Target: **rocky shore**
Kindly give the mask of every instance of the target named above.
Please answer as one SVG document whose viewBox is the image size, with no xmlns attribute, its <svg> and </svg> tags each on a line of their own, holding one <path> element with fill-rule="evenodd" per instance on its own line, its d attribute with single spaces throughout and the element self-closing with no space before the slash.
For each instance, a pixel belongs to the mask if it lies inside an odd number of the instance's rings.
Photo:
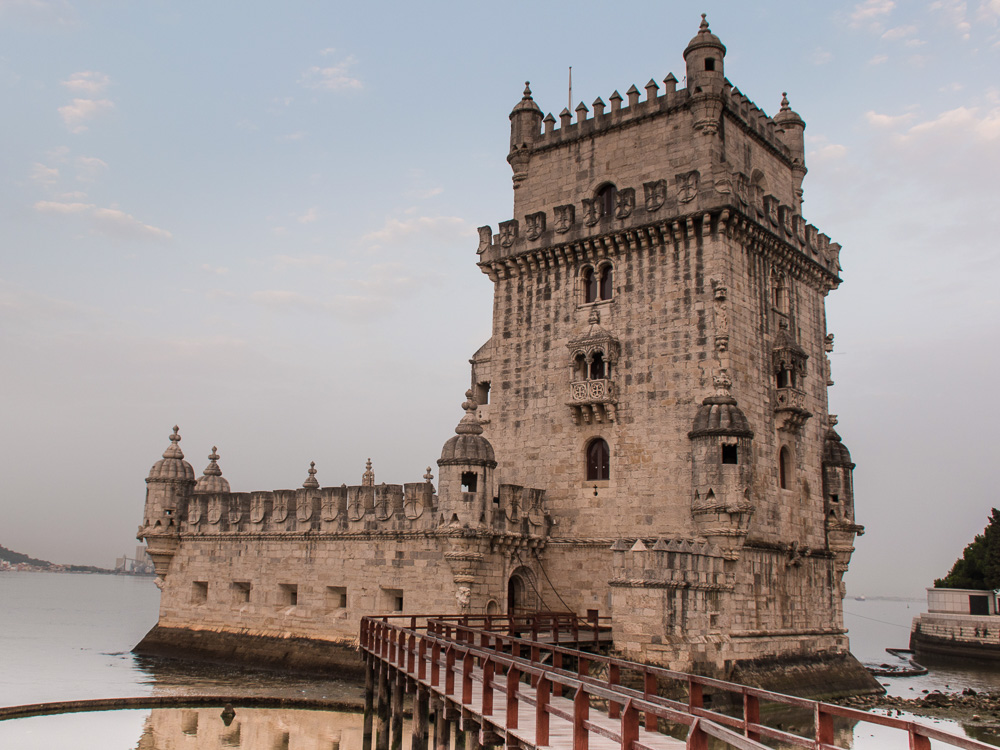
<svg viewBox="0 0 1000 750">
<path fill-rule="evenodd" d="M 970 687 L 958 692 L 925 691 L 910 698 L 881 695 L 856 696 L 834 701 L 840 705 L 867 710 L 899 711 L 921 716 L 946 719 L 958 722 L 967 728 L 976 728 L 1000 730 L 1000 691 L 976 691 Z"/>
</svg>

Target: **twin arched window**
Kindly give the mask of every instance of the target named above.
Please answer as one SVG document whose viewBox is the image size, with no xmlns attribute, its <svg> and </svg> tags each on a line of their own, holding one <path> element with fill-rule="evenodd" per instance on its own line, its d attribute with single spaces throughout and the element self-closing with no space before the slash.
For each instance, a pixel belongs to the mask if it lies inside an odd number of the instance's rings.
<svg viewBox="0 0 1000 750">
<path fill-rule="evenodd" d="M 584 354 L 578 354 L 574 360 L 573 374 L 574 380 L 602 380 L 611 378 L 611 362 L 607 360 L 602 352 L 598 350 L 593 352 L 588 359 Z"/>
<path fill-rule="evenodd" d="M 607 480 L 610 478 L 610 451 L 607 442 L 601 438 L 595 438 L 587 445 L 586 452 L 586 477 L 588 481 Z"/>
<path fill-rule="evenodd" d="M 585 303 L 592 303 L 611 299 L 613 294 L 613 268 L 610 263 L 606 263 L 596 270 L 589 266 L 585 267 L 581 276 Z"/>
</svg>

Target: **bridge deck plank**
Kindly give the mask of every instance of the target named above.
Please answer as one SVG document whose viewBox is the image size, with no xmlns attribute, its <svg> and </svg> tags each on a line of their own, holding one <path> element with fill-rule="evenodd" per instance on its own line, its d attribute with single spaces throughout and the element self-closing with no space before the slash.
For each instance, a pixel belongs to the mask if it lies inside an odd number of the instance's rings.
<svg viewBox="0 0 1000 750">
<path fill-rule="evenodd" d="M 509 735 L 525 746 L 536 747 L 536 689 L 523 682 L 518 686 L 518 727 L 513 729 L 506 728 L 506 702 L 505 677 L 494 678 L 493 713 L 482 715 L 483 674 L 479 666 L 473 666 L 471 701 L 462 705 L 463 668 L 461 663 L 455 663 L 455 691 L 445 696 L 445 666 L 443 657 L 440 666 L 440 685 L 430 685 L 430 663 L 427 667 L 428 678 L 419 681 L 435 694 L 461 706 L 478 719 L 487 722 L 496 734 L 505 737 Z M 572 721 L 552 713 L 552 709 L 572 717 L 574 709 L 573 700 L 552 695 L 550 699 L 549 743 L 546 747 L 562 750 L 571 750 L 574 746 Z M 621 750 L 620 743 L 600 734 L 599 731 L 617 734 L 621 731 L 620 720 L 611 719 L 598 708 L 591 707 L 588 722 L 600 730 L 591 729 L 588 738 L 588 750 Z M 638 742 L 645 747 L 655 750 L 676 750 L 687 747 L 684 741 L 640 727 Z"/>
</svg>

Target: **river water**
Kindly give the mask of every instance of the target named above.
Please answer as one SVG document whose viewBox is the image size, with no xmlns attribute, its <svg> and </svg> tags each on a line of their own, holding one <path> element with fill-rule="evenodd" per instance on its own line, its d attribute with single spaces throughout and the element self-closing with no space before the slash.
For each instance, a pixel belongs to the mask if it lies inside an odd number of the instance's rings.
<svg viewBox="0 0 1000 750">
<path fill-rule="evenodd" d="M 136 658 L 129 651 L 156 622 L 159 592 L 150 579 L 80 574 L 0 572 L 0 706 L 52 701 L 168 694 L 238 694 L 347 700 L 360 698 L 361 688 L 347 681 Z M 0 722 L 0 747 L 4 750 L 38 750 L 59 747 L 69 750 L 156 750 L 160 748 L 193 748 L 236 747 L 270 750 L 360 750 L 360 718 L 357 714 L 307 711 L 240 710 L 231 727 L 220 722 L 218 709 L 162 709 L 43 717 Z M 893 661 L 885 647 L 907 647 L 910 619 L 923 610 L 924 602 L 916 600 L 845 600 L 845 623 L 850 630 L 853 652 L 865 663 Z M 996 689 L 1000 684 L 1000 672 L 935 667 L 927 676 L 914 678 L 880 678 L 892 694 L 912 697 L 924 690 Z M 838 742 L 858 750 L 906 748 L 902 735 L 860 729 L 838 735 Z M 962 735 L 958 724 L 936 722 Z"/>
</svg>

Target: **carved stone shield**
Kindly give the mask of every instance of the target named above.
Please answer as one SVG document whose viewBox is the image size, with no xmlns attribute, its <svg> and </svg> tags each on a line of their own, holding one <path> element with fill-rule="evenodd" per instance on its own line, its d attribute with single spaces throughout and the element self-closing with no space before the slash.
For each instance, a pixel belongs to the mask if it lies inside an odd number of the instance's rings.
<svg viewBox="0 0 1000 750">
<path fill-rule="evenodd" d="M 188 510 L 188 523 L 192 525 L 197 525 L 201 520 L 203 511 L 202 510 L 202 503 L 200 499 L 196 498 L 189 503 Z"/>
<path fill-rule="evenodd" d="M 323 521 L 332 521 L 336 519 L 339 513 L 339 509 L 335 498 L 331 496 L 323 497 L 321 512 Z"/>
<path fill-rule="evenodd" d="M 275 497 L 273 504 L 273 520 L 279 523 L 283 522 L 287 519 L 288 513 L 287 500 L 284 496 L 279 498 Z"/>
<path fill-rule="evenodd" d="M 222 517 L 223 508 L 221 499 L 216 497 L 209 500 L 208 507 L 208 519 L 211 524 L 218 524 Z"/>
<path fill-rule="evenodd" d="M 251 497 L 250 516 L 250 520 L 254 523 L 261 523 L 264 519 L 266 511 L 265 502 L 264 498 L 258 497 Z"/>
<path fill-rule="evenodd" d="M 238 524 L 242 518 L 243 513 L 241 504 L 239 498 L 231 498 L 229 502 L 228 513 L 228 519 L 230 524 Z"/>
<path fill-rule="evenodd" d="M 618 191 L 615 195 L 615 216 L 619 219 L 624 219 L 631 215 L 634 209 L 635 203 L 635 192 L 634 188 L 625 188 Z"/>
<path fill-rule="evenodd" d="M 652 212 L 659 210 L 665 203 L 667 191 L 666 180 L 657 180 L 650 182 L 644 183 L 644 189 L 645 207 L 647 211 Z"/>
<path fill-rule="evenodd" d="M 478 254 L 482 254 L 486 250 L 492 245 L 492 230 L 490 226 L 483 226 L 478 228 L 479 239 Z"/>
<path fill-rule="evenodd" d="M 598 199 L 583 199 L 582 202 L 583 214 L 584 218 L 583 220 L 586 226 L 593 226 L 597 224 L 600 218 Z"/>
<path fill-rule="evenodd" d="M 525 216 L 526 228 L 526 234 L 529 240 L 533 241 L 538 239 L 545 230 L 546 216 L 545 212 L 538 212 Z"/>
<path fill-rule="evenodd" d="M 686 173 L 677 175 L 676 177 L 678 188 L 678 198 L 681 203 L 687 203 L 691 201 L 696 197 L 698 190 L 698 186 L 700 175 L 697 170 Z"/>
<path fill-rule="evenodd" d="M 555 232 L 562 234 L 568 232 L 575 223 L 575 206 L 571 204 L 555 206 Z"/>
<path fill-rule="evenodd" d="M 512 246 L 516 239 L 518 234 L 518 224 L 517 220 L 512 220 L 500 223 L 499 227 L 500 241 L 501 246 L 505 248 Z"/>
<path fill-rule="evenodd" d="M 308 521 L 311 517 L 313 512 L 313 507 L 312 498 L 308 497 L 303 497 L 297 499 L 296 516 L 299 521 L 304 522 Z"/>
</svg>

